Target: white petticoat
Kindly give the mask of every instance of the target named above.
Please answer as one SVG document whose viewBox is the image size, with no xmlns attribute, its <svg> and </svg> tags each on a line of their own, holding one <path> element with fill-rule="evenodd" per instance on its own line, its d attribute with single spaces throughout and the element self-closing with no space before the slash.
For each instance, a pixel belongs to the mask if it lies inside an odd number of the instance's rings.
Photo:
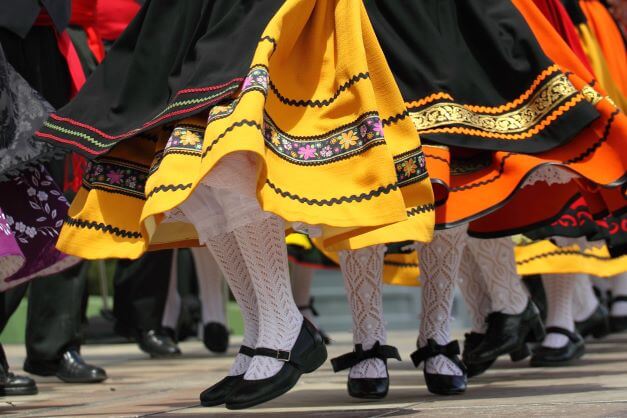
<svg viewBox="0 0 627 418">
<path fill-rule="evenodd" d="M 169 212 L 166 222 L 177 221 L 186 221 L 194 225 L 197 231 L 200 243 L 204 244 L 210 239 L 219 235 L 231 232 L 246 225 L 259 222 L 272 215 L 263 211 L 257 199 L 256 190 L 256 184 L 260 167 L 260 160 L 252 153 L 242 151 L 230 154 L 221 159 L 205 177 L 190 197 L 174 210 Z"/>
<path fill-rule="evenodd" d="M 565 184 L 580 176 L 560 166 L 552 165 L 544 165 L 532 172 L 530 176 L 524 181 L 522 188 L 530 186 L 538 182 L 544 182 L 550 185 L 555 184 Z"/>
</svg>

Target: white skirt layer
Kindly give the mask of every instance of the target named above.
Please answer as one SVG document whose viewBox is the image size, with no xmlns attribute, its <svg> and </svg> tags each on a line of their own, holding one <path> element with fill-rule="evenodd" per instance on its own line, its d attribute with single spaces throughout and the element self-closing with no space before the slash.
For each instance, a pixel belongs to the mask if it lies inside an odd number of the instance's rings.
<svg viewBox="0 0 627 418">
<path fill-rule="evenodd" d="M 237 152 L 228 155 L 221 159 L 216 165 L 205 177 L 190 197 L 177 208 L 169 213 L 167 221 L 186 221 L 194 225 L 197 231 L 200 243 L 204 244 L 210 239 L 223 234 L 231 232 L 246 225 L 260 222 L 272 215 L 263 211 L 257 199 L 256 190 L 256 185 L 260 168 L 260 161 L 254 154 L 246 152 Z"/>
<path fill-rule="evenodd" d="M 559 166 L 551 165 L 545 165 L 532 172 L 531 175 L 524 181 L 522 188 L 530 186 L 538 182 L 544 182 L 550 185 L 555 184 L 563 184 L 568 183 L 579 176 L 569 170 Z"/>
</svg>

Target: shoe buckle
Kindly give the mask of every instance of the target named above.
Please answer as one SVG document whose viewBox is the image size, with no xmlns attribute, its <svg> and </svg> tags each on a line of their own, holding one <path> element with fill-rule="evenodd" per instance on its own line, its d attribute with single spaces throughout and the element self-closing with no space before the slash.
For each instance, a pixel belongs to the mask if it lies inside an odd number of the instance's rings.
<svg viewBox="0 0 627 418">
<path fill-rule="evenodd" d="M 276 359 L 280 361 L 287 362 L 289 362 L 291 359 L 291 351 L 287 351 L 277 350 Z"/>
</svg>

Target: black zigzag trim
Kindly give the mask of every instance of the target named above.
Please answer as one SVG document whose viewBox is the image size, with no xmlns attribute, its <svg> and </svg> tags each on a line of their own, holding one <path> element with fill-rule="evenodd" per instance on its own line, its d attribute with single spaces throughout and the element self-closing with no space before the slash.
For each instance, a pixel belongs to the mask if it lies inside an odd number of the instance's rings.
<svg viewBox="0 0 627 418">
<path fill-rule="evenodd" d="M 516 264 L 519 265 L 527 264 L 535 260 L 544 258 L 548 258 L 552 256 L 559 255 L 578 255 L 587 258 L 591 258 L 603 261 L 611 260 L 611 257 L 603 257 L 592 254 L 588 254 L 575 250 L 556 250 L 537 255 L 520 261 L 517 261 Z"/>
<path fill-rule="evenodd" d="M 74 218 L 66 217 L 65 224 L 76 227 L 80 228 L 89 229 L 94 229 L 100 231 L 109 233 L 120 237 L 127 238 L 134 238 L 138 239 L 142 237 L 142 234 L 139 232 L 128 231 L 102 223 L 100 223 L 93 221 L 86 221 Z"/>
<path fill-rule="evenodd" d="M 292 106 L 309 107 L 322 107 L 327 106 L 334 102 L 339 97 L 340 93 L 346 90 L 361 79 L 369 79 L 369 73 L 360 73 L 353 76 L 346 82 L 340 86 L 333 96 L 329 99 L 319 100 L 300 100 L 288 99 L 282 95 L 274 84 L 270 79 L 269 86 L 272 91 L 282 103 Z"/>
<path fill-rule="evenodd" d="M 425 157 L 441 161 L 450 166 L 450 161 L 449 161 L 444 158 L 434 155 L 425 153 Z"/>
<path fill-rule="evenodd" d="M 580 155 L 569 160 L 565 161 L 565 164 L 570 164 L 579 162 L 586 158 L 591 154 L 595 152 L 603 143 L 607 141 L 615 118 L 620 112 L 620 110 L 616 109 L 609 118 L 604 130 L 603 136 L 595 143 L 591 146 L 584 152 Z"/>
<path fill-rule="evenodd" d="M 146 197 L 147 199 L 151 197 L 155 194 L 160 192 L 173 191 L 185 190 L 190 188 L 192 187 L 192 183 L 189 183 L 185 184 L 181 184 L 173 185 L 175 184 L 165 185 L 161 185 L 154 188 L 151 191 Z"/>
<path fill-rule="evenodd" d="M 367 193 L 363 193 L 359 195 L 343 196 L 338 198 L 324 199 L 311 199 L 299 196 L 283 190 L 278 187 L 269 180 L 266 180 L 266 184 L 276 193 L 283 197 L 298 201 L 309 205 L 326 206 L 330 206 L 338 204 L 354 202 L 360 202 L 364 200 L 369 200 L 371 199 L 398 189 L 397 184 L 390 184 L 386 186 L 382 186 Z"/>
<path fill-rule="evenodd" d="M 261 38 L 259 42 L 267 41 L 273 44 L 273 54 L 276 49 L 278 45 L 276 40 L 275 39 L 271 37 L 266 35 Z"/>
<path fill-rule="evenodd" d="M 406 110 L 405 111 L 401 113 L 382 120 L 382 126 L 388 126 L 399 121 L 404 119 L 409 116 L 409 112 L 410 111 Z"/>
<path fill-rule="evenodd" d="M 502 159 L 499 168 L 497 175 L 490 179 L 479 182 L 450 189 L 450 192 L 456 192 L 483 186 L 494 182 L 503 176 L 505 163 L 507 159 L 513 155 L 511 152 Z"/>
<path fill-rule="evenodd" d="M 245 126 L 256 127 L 260 131 L 262 130 L 262 126 L 258 123 L 256 121 L 244 119 L 239 121 L 235 122 L 227 128 L 217 137 L 213 140 L 211 142 L 207 148 L 202 155 L 203 159 L 221 139 L 236 128 L 238 127 Z"/>
<path fill-rule="evenodd" d="M 435 208 L 434 204 L 428 204 L 417 207 L 411 209 L 411 210 L 407 211 L 407 216 L 410 217 L 423 213 L 425 213 L 430 212 L 435 210 Z"/>
</svg>

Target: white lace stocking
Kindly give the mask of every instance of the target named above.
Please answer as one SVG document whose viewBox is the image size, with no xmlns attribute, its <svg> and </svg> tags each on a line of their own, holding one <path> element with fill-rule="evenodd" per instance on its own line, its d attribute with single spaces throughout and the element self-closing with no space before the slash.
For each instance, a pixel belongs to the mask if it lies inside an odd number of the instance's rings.
<svg viewBox="0 0 627 418">
<path fill-rule="evenodd" d="M 478 239 L 469 237 L 467 243 L 469 249 L 482 270 L 488 292 L 490 296 L 492 312 L 500 312 L 506 314 L 519 314 L 526 308 L 529 298 L 525 291 L 520 277 L 517 273 L 514 252 L 514 243 L 509 237 L 494 239 Z"/>
<path fill-rule="evenodd" d="M 371 349 L 377 341 L 382 345 L 386 343 L 386 332 L 383 311 L 382 291 L 383 259 L 386 246 L 378 245 L 357 250 L 340 252 L 340 264 L 353 321 L 353 344 L 361 344 L 364 350 Z M 375 358 L 365 360 L 352 367 L 349 373 L 350 378 L 380 378 L 387 377 L 386 365 L 382 359 Z"/>
<path fill-rule="evenodd" d="M 226 314 L 225 310 L 223 282 L 219 267 L 211 252 L 206 248 L 191 248 L 198 281 L 199 291 L 199 295 L 201 302 L 201 307 L 202 321 L 203 325 L 213 322 L 219 323 L 226 326 Z"/>
<path fill-rule="evenodd" d="M 573 302 L 573 297 L 576 280 L 580 280 L 583 275 L 561 274 L 553 274 L 551 275 L 543 275 L 543 285 L 545 290 L 547 301 L 547 314 L 546 327 L 558 327 L 566 329 L 570 331 L 574 331 Z M 548 347 L 557 348 L 565 346 L 568 342 L 568 337 L 561 334 L 552 333 L 548 333 L 542 343 L 543 346 Z"/>
<path fill-rule="evenodd" d="M 254 348 L 257 342 L 259 325 L 257 300 L 248 270 L 236 239 L 234 233 L 227 233 L 210 238 L 207 242 L 207 246 L 221 270 L 240 308 L 244 324 L 243 345 Z M 238 353 L 229 372 L 230 376 L 240 375 L 245 373 L 251 361 L 250 357 Z"/>
<path fill-rule="evenodd" d="M 259 318 L 259 337 L 257 341 L 257 347 L 290 351 L 298 338 L 303 319 L 294 301 L 291 290 L 283 221 L 273 214 L 262 221 L 239 228 L 235 230 L 235 235 L 249 271 L 257 299 Z M 245 380 L 257 380 L 272 377 L 281 369 L 284 363 L 276 359 L 264 356 L 254 356 L 245 375 Z"/>
<path fill-rule="evenodd" d="M 627 296 L 627 273 L 622 273 L 611 278 L 611 283 L 612 293 L 613 297 L 620 296 Z M 611 314 L 614 316 L 627 316 L 627 302 L 618 301 L 613 303 L 611 309 Z"/>
<path fill-rule="evenodd" d="M 490 297 L 487 291 L 485 281 L 481 269 L 475 260 L 468 248 L 466 248 L 463 253 L 458 279 L 460 289 L 466 305 L 470 314 L 472 325 L 472 331 L 481 334 L 485 334 L 487 327 L 486 318 L 491 312 L 491 302 Z"/>
<path fill-rule="evenodd" d="M 598 307 L 599 303 L 594 292 L 590 278 L 586 275 L 575 281 L 575 288 L 573 292 L 573 306 L 574 320 L 578 322 L 586 320 Z"/>
<path fill-rule="evenodd" d="M 450 336 L 451 314 L 456 280 L 467 237 L 466 233 L 467 225 L 451 229 L 435 231 L 433 242 L 427 244 L 417 243 L 422 285 L 422 311 L 418 343 L 421 348 L 426 345 L 428 339 L 434 339 L 438 344 L 443 345 L 449 343 Z M 439 355 L 426 361 L 425 370 L 429 373 L 449 375 L 462 375 L 462 371 L 445 356 Z"/>
<path fill-rule="evenodd" d="M 290 263 L 290 273 L 292 290 L 295 302 L 298 307 L 304 307 L 309 306 L 311 296 L 310 292 L 314 274 L 314 270 L 312 268 L 301 265 L 297 263 Z M 300 309 L 302 315 L 318 328 L 317 323 L 311 309 L 306 308 L 304 309 Z"/>
</svg>

